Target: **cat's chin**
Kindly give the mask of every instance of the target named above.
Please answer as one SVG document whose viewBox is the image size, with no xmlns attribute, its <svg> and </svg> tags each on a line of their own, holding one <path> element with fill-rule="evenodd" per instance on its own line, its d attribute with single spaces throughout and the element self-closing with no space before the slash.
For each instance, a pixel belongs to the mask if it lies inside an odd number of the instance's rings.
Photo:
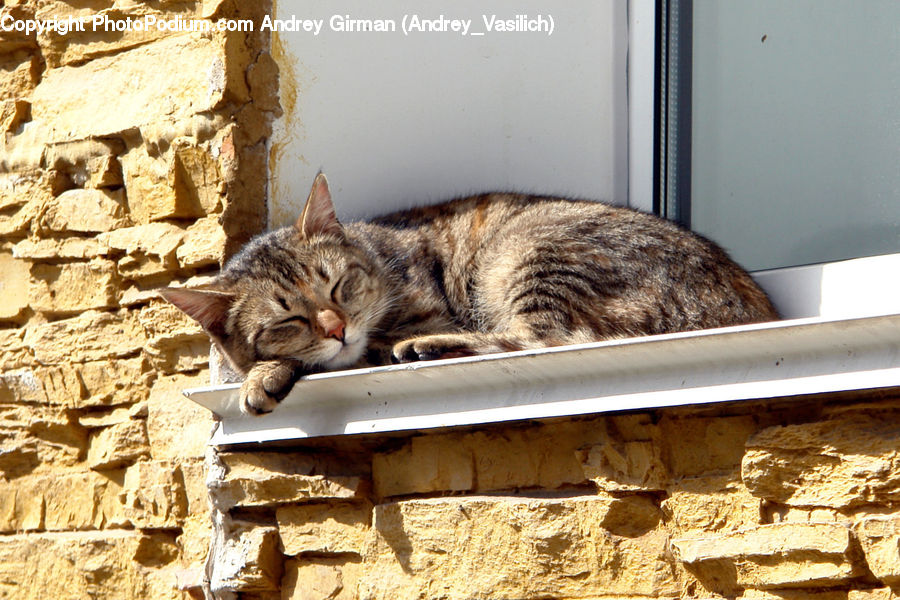
<svg viewBox="0 0 900 600">
<path fill-rule="evenodd" d="M 366 341 L 365 337 L 341 345 L 334 356 L 326 361 L 325 364 L 329 369 L 339 369 L 348 367 L 358 362 L 365 351 Z"/>
</svg>

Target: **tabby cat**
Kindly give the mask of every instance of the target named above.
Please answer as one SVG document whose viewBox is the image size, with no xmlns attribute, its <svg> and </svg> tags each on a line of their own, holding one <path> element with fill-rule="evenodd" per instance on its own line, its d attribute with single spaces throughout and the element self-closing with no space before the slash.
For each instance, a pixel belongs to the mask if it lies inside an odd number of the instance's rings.
<svg viewBox="0 0 900 600">
<path fill-rule="evenodd" d="M 240 393 L 242 410 L 253 415 L 271 411 L 303 374 L 351 367 L 463 356 L 733 325 L 778 319 L 772 304 L 750 277 L 715 244 L 652 215 L 594 202 L 510 194 L 487 194 L 392 214 L 369 222 L 338 223 L 325 176 L 318 174 L 302 214 L 295 224 L 256 237 L 229 261 L 215 281 L 205 289 L 166 289 L 162 295 L 200 323 L 237 370 L 247 376 Z"/>
</svg>

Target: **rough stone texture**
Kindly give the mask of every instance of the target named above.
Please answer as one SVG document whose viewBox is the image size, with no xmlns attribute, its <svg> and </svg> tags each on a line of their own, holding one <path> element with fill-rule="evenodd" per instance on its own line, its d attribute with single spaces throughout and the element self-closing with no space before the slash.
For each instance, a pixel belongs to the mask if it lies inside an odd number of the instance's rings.
<svg viewBox="0 0 900 600">
<path fill-rule="evenodd" d="M 209 384 L 209 376 L 205 372 L 199 375 L 177 375 L 161 377 L 155 381 L 149 394 L 147 426 L 151 455 L 154 460 L 181 461 L 193 459 L 200 460 L 205 456 L 207 443 L 214 426 L 212 415 L 209 411 L 183 397 L 182 391 L 188 388 L 205 386 Z"/>
<path fill-rule="evenodd" d="M 163 31 L 3 33 L 0 37 L 0 518 L 0 598 L 197 598 L 209 541 L 210 515 L 200 458 L 211 428 L 211 417 L 182 398 L 179 386 L 207 384 L 209 341 L 195 325 L 165 307 L 154 288 L 209 280 L 224 259 L 265 224 L 266 144 L 271 116 L 277 112 L 277 72 L 266 58 L 269 40 L 257 25 L 270 4 L 197 0 L 149 2 L 18 0 L 4 3 L 2 13 L 17 20 L 85 18 L 101 13 L 111 18 L 254 18 L 256 33 L 188 33 Z"/>
<path fill-rule="evenodd" d="M 30 486 L 28 481 L 20 480 L 14 485 L 0 481 L 0 532 L 5 534 L 17 532 L 40 530 L 43 525 L 43 503 L 35 500 L 35 490 Z"/>
<path fill-rule="evenodd" d="M 690 539 L 679 539 L 672 541 L 681 560 L 689 564 L 710 560 L 729 559 L 744 557 L 811 552 L 841 555 L 848 552 L 850 543 L 850 530 L 842 524 L 788 524 L 766 525 L 746 530 L 711 537 Z"/>
<path fill-rule="evenodd" d="M 110 231 L 131 224 L 127 215 L 122 188 L 113 191 L 94 189 L 73 189 L 64 192 L 54 199 L 43 218 L 43 225 L 54 232 L 98 233 Z"/>
<path fill-rule="evenodd" d="M 146 421 L 139 419 L 130 419 L 123 422 L 100 428 L 96 432 L 91 434 L 90 447 L 86 460 L 92 469 L 111 469 L 121 467 L 134 462 L 149 455 L 150 449 L 147 433 Z"/>
<path fill-rule="evenodd" d="M 590 439 L 594 434 L 584 423 L 574 423 L 570 425 L 562 425 L 558 431 L 540 428 L 510 431 L 502 434 L 480 432 L 473 435 L 466 440 L 474 459 L 475 476 L 477 483 L 475 491 L 507 490 L 519 488 L 538 487 L 553 489 L 586 481 L 578 462 L 575 450 L 586 438 Z"/>
<path fill-rule="evenodd" d="M 763 522 L 779 523 L 784 522 L 816 523 L 821 522 L 845 522 L 848 518 L 834 509 L 810 507 L 796 507 L 765 502 L 760 502 L 760 514 Z"/>
<path fill-rule="evenodd" d="M 11 369 L 0 373 L 0 402 L 12 404 L 17 402 L 40 403 L 45 403 L 47 399 L 43 388 L 41 379 L 33 369 L 27 368 Z"/>
<path fill-rule="evenodd" d="M 89 472 L 74 472 L 60 477 L 47 477 L 41 482 L 45 487 L 41 491 L 45 514 L 42 528 L 51 531 L 59 531 L 100 528 L 106 526 L 108 520 L 120 521 L 121 515 L 120 507 L 109 502 L 108 492 L 115 494 L 118 490 L 118 483 Z"/>
<path fill-rule="evenodd" d="M 759 499 L 755 498 L 741 485 L 736 473 L 728 475 L 699 478 L 686 478 L 673 483 L 668 489 L 668 495 L 661 505 L 666 516 L 677 530 L 687 532 L 697 530 L 709 532 L 732 531 L 757 525 L 760 521 L 761 509 Z"/>
<path fill-rule="evenodd" d="M 156 600 L 183 600 L 184 596 L 170 584 L 173 573 L 171 566 L 175 548 L 163 537 L 132 531 L 113 530 L 102 532 L 70 532 L 50 534 L 0 536 L 0 598 L 12 600 L 43 600 L 49 598 L 102 598 L 106 600 L 131 600 L 137 598 L 152 598 Z"/>
<path fill-rule="evenodd" d="M 132 149 L 122 157 L 122 168 L 126 184 L 130 192 L 128 202 L 131 212 L 141 224 L 164 219 L 179 218 L 199 218 L 222 210 L 221 185 L 221 176 L 217 161 L 211 156 L 208 150 L 192 142 L 190 138 L 182 137 L 173 141 L 173 150 L 165 156 L 151 156 L 142 146 Z"/>
<path fill-rule="evenodd" d="M 147 408 L 146 403 L 139 403 L 134 405 L 113 408 L 88 412 L 81 415 L 78 419 L 78 423 L 84 427 L 91 429 L 104 428 L 125 424 L 135 419 L 145 419 L 147 414 Z"/>
<path fill-rule="evenodd" d="M 147 360 L 141 356 L 133 358 L 106 362 L 100 361 L 84 363 L 77 368 L 78 377 L 83 386 L 87 400 L 82 402 L 82 406 L 129 404 L 146 400 L 148 395 L 147 387 L 153 374 Z"/>
<path fill-rule="evenodd" d="M 370 528 L 372 506 L 365 504 L 333 503 L 331 504 L 308 504 L 278 508 L 276 512 L 279 533 L 284 553 L 292 557 L 305 552 L 328 553 L 361 553 Z"/>
<path fill-rule="evenodd" d="M 87 445 L 87 435 L 84 429 L 79 426 L 70 413 L 56 408 L 31 407 L 14 404 L 0 404 L 0 475 L 11 478 L 35 471 L 50 464 L 57 466 L 70 466 L 78 463 Z"/>
<path fill-rule="evenodd" d="M 181 462 L 179 466 L 182 474 L 187 505 L 187 514 L 182 524 L 182 532 L 178 539 L 181 550 L 181 560 L 182 564 L 196 568 L 204 563 L 207 558 L 211 536 L 211 525 L 210 508 L 206 483 L 206 477 L 202 461 L 195 460 Z"/>
<path fill-rule="evenodd" d="M 141 224 L 171 218 L 195 218 L 203 216 L 204 212 L 197 203 L 191 202 L 187 195 L 176 188 L 174 178 L 174 165 L 168 164 L 164 159 L 154 158 L 148 155 L 142 146 L 132 150 L 123 157 L 123 174 L 129 190 L 129 207 L 131 212 Z"/>
<path fill-rule="evenodd" d="M 177 466 L 167 463 L 166 462 L 139 462 L 126 469 L 124 479 L 124 496 L 125 514 L 135 526 L 143 528 L 177 528 L 187 513 L 187 500 L 182 473 Z"/>
<path fill-rule="evenodd" d="M 26 121 L 30 110 L 30 104 L 23 100 L 6 100 L 0 101 L 0 132 L 5 133 L 11 133 L 16 131 L 22 123 Z"/>
<path fill-rule="evenodd" d="M 691 416 L 688 410 L 554 421 L 543 424 L 489 426 L 466 432 L 419 433 L 370 441 L 336 466 L 330 450 L 345 452 L 352 441 L 329 440 L 305 451 L 221 454 L 222 471 L 213 482 L 213 499 L 221 509 L 259 520 L 259 527 L 269 527 L 274 514 L 286 560 L 281 598 L 558 598 L 563 599 L 714 598 L 843 600 L 881 598 L 891 583 L 897 561 L 896 516 L 888 502 L 841 508 L 785 504 L 752 493 L 742 477 L 742 463 L 771 422 L 827 423 L 859 415 L 848 408 L 822 420 L 814 402 L 778 414 Z M 298 497 L 292 486 L 302 477 L 340 478 L 365 461 L 371 457 L 373 520 L 369 525 L 364 510 L 369 486 L 354 487 L 356 497 Z M 891 415 L 897 400 L 884 400 L 866 409 Z M 793 474 L 790 463 L 772 466 L 772 478 Z M 877 451 L 890 457 L 887 443 Z M 854 490 L 869 499 L 867 487 Z"/>
<path fill-rule="evenodd" d="M 871 503 L 900 501 L 900 422 L 895 417 L 879 418 L 862 414 L 846 414 L 836 419 L 805 424 L 771 427 L 752 436 L 747 443 L 747 450 L 742 463 L 742 477 L 745 484 L 754 495 L 773 501 L 794 506 L 818 506 L 842 508 Z"/>
<path fill-rule="evenodd" d="M 32 226 L 33 221 L 39 217 L 41 208 L 40 200 L 34 199 L 28 201 L 20 207 L 10 212 L 0 213 L 0 236 L 6 237 L 12 240 L 21 238 L 28 234 Z"/>
<path fill-rule="evenodd" d="M 653 503 L 640 498 L 584 497 L 565 499 L 536 499 L 501 497 L 472 497 L 417 500 L 376 506 L 373 525 L 376 536 L 362 557 L 365 565 L 359 584 L 361 598 L 476 598 L 585 597 L 624 594 L 653 596 L 677 593 L 672 561 L 666 552 L 667 535 L 656 527 L 660 513 Z"/>
<path fill-rule="evenodd" d="M 727 416 L 712 418 L 664 418 L 659 423 L 659 435 L 663 445 L 668 469 L 680 477 L 692 477 L 732 472 L 740 467 L 745 451 L 745 442 L 758 427 L 755 417 L 749 416 Z"/>
<path fill-rule="evenodd" d="M 53 196 L 47 177 L 38 172 L 30 171 L 15 174 L 7 173 L 0 173 L 0 211 L 9 212 L 21 207 L 26 204 L 32 199 L 37 198 L 41 201 L 46 202 L 52 201 Z"/>
<path fill-rule="evenodd" d="M 280 583 L 283 572 L 283 562 L 278 547 L 278 536 L 277 529 L 252 523 L 234 522 L 230 537 L 214 564 L 211 579 L 211 586 L 214 591 L 278 591 Z"/>
<path fill-rule="evenodd" d="M 110 358 L 125 358 L 140 352 L 145 341 L 143 331 L 135 315 L 129 311 L 105 312 L 91 310 L 72 318 L 48 323 L 26 329 L 24 340 L 26 345 L 31 348 L 37 361 L 44 364 L 95 361 Z"/>
<path fill-rule="evenodd" d="M 52 188 L 54 196 L 60 196 L 74 185 L 76 189 L 85 187 L 90 188 L 104 187 L 95 183 L 113 176 L 109 170 L 117 170 L 117 155 L 123 151 L 125 144 L 123 140 L 116 138 L 87 138 L 53 143 L 45 148 L 44 163 L 52 167 L 56 174 L 57 184 Z M 115 197 L 120 200 L 125 197 L 116 193 Z M 72 214 L 77 220 L 85 217 Z M 120 177 L 115 187 L 122 185 Z"/>
<path fill-rule="evenodd" d="M 728 417 L 720 419 L 666 419 L 658 424 L 650 422 L 645 415 L 629 415 L 593 423 L 580 421 L 544 428 L 509 428 L 500 434 L 483 432 L 414 437 L 400 449 L 374 456 L 373 469 L 376 494 L 380 497 L 442 491 L 488 491 L 535 487 L 552 488 L 583 484 L 589 481 L 608 492 L 659 492 L 670 486 L 670 472 L 686 477 L 734 472 L 740 465 L 746 439 L 756 427 L 752 417 Z M 703 443 L 683 444 L 685 436 Z"/>
<path fill-rule="evenodd" d="M 164 339 L 182 340 L 186 335 L 199 335 L 202 331 L 198 323 L 190 318 L 173 306 L 161 301 L 157 301 L 141 308 L 137 315 L 147 337 L 152 343 Z"/>
<path fill-rule="evenodd" d="M 360 562 L 337 558 L 331 559 L 324 558 L 313 561 L 301 560 L 288 560 L 285 565 L 285 574 L 282 581 L 281 596 L 282 600 L 307 600 L 315 598 L 334 600 L 354 600 L 358 599 L 357 588 L 364 567 Z"/>
<path fill-rule="evenodd" d="M 6 97 L 25 97 L 30 94 L 37 80 L 37 68 L 35 58 L 27 52 L 17 52 L 3 48 L 4 58 L 0 72 L 0 88 Z M 8 7 L 13 3 L 7 3 Z"/>
<path fill-rule="evenodd" d="M 71 263 L 60 265 L 37 264 L 32 268 L 29 298 L 31 307 L 36 311 L 53 315 L 75 314 L 86 310 L 116 307 L 117 279 L 114 263 L 99 258 L 87 263 Z"/>
<path fill-rule="evenodd" d="M 851 531 L 846 525 L 835 523 L 791 524 L 785 523 L 699 538 L 681 538 L 671 541 L 676 554 L 708 588 L 726 593 L 740 587 L 765 588 L 800 587 L 813 587 L 843 584 L 860 573 L 851 556 Z"/>
<path fill-rule="evenodd" d="M 449 443 L 449 439 L 424 436 L 414 438 L 402 449 L 388 453 L 376 454 L 373 461 L 373 477 L 376 494 L 380 497 L 402 494 L 425 493 L 435 491 L 469 491 L 474 488 L 475 476 L 474 462 L 469 448 L 457 443 Z"/>
<path fill-rule="evenodd" d="M 217 502 L 222 508 L 257 506 L 269 506 L 299 502 L 358 498 L 366 491 L 365 480 L 356 475 L 334 475 L 312 474 L 319 466 L 311 457 L 300 454 L 282 453 L 241 453 L 223 453 L 219 458 L 227 470 L 224 478 L 211 484 Z"/>
<path fill-rule="evenodd" d="M 176 257 L 180 266 L 184 268 L 198 268 L 222 262 L 225 243 L 225 236 L 216 217 L 211 217 L 199 220 L 194 224 L 186 229 L 184 241 L 176 250 Z"/>
<path fill-rule="evenodd" d="M 167 223 L 151 223 L 149 224 L 120 229 L 99 236 L 98 240 L 107 248 L 107 252 L 119 257 L 117 267 L 122 276 L 134 280 L 152 280 L 171 272 L 177 268 L 176 250 L 183 240 L 185 232 L 177 226 Z"/>
<path fill-rule="evenodd" d="M 173 159 L 172 178 L 176 190 L 199 214 L 211 214 L 220 212 L 222 208 L 222 192 L 224 191 L 220 167 L 209 149 L 193 143 L 189 137 L 173 140 Z M 262 54 L 259 58 L 264 59 L 268 54 Z"/>
<path fill-rule="evenodd" d="M 18 319 L 29 306 L 28 297 L 28 292 L 30 276 L 30 264 L 24 261 L 15 259 L 11 254 L 0 252 L 0 322 Z"/>
<path fill-rule="evenodd" d="M 561 486 L 584 483 L 587 478 L 579 463 L 577 449 L 600 435 L 597 429 L 583 423 L 576 422 L 561 426 L 563 430 L 550 432 L 541 428 L 511 429 L 500 434 L 484 432 L 413 437 L 402 449 L 374 456 L 373 475 L 376 494 L 380 497 L 440 491 L 482 491 L 505 490 L 527 487 L 557 488 Z"/>
<path fill-rule="evenodd" d="M 885 584 L 892 587 L 900 587 L 900 516 L 896 515 L 864 517 L 856 526 L 856 534 L 865 555 L 866 562 L 872 574 Z"/>
<path fill-rule="evenodd" d="M 877 588 L 879 589 L 861 590 L 853 590 L 849 591 L 846 597 L 846 600 L 897 600 L 900 596 L 891 588 Z"/>
<path fill-rule="evenodd" d="M 208 357 L 209 339 L 197 323 L 170 304 L 161 302 L 154 302 L 149 305 L 141 308 L 138 314 L 140 322 L 148 339 L 144 351 L 156 369 L 165 373 L 195 371 L 208 365 Z"/>
<path fill-rule="evenodd" d="M 799 590 L 748 590 L 738 597 L 738 600 L 851 600 L 855 597 L 849 596 L 847 591 L 821 591 Z M 868 595 L 858 596 L 858 600 L 868 599 Z"/>
<path fill-rule="evenodd" d="M 93 361 L 77 364 L 42 367 L 24 370 L 42 384 L 39 401 L 71 408 L 92 408 L 140 403 L 148 398 L 150 381 L 156 374 L 151 370 L 149 362 L 143 355 L 132 358 Z"/>
<path fill-rule="evenodd" d="M 167 39 L 110 56 L 103 56 L 79 66 L 67 66 L 48 70 L 34 91 L 32 102 L 32 117 L 47 129 L 49 138 L 55 141 L 107 136 L 159 121 L 161 117 L 174 121 L 213 109 L 222 98 L 224 89 L 224 54 L 221 39 L 190 34 Z M 192 68 L 167 69 L 158 68 L 174 56 L 191 56 Z M 84 94 L 84 90 L 131 90 L 126 94 Z M 141 86 L 129 85 L 133 81 L 141 81 Z"/>
<path fill-rule="evenodd" d="M 0 483 L 0 504 L 3 508 L 3 514 L 0 518 L 0 529 L 4 532 L 52 530 L 81 530 L 105 527 L 120 527 L 128 523 L 118 498 L 122 488 L 115 473 L 110 473 L 103 475 L 89 471 L 70 470 L 50 474 L 37 474 L 24 476 L 7 483 Z"/>
<path fill-rule="evenodd" d="M 31 260 L 74 259 L 90 259 L 101 255 L 102 250 L 99 242 L 93 238 L 65 238 L 63 239 L 42 239 L 36 240 L 30 239 L 22 240 L 13 247 L 13 257 Z"/>
<path fill-rule="evenodd" d="M 668 479 L 668 473 L 662 461 L 660 445 L 649 441 L 626 441 L 618 444 L 610 442 L 581 450 L 579 456 L 586 477 L 594 481 L 600 488 L 610 492 L 649 491 L 665 489 Z"/>
<path fill-rule="evenodd" d="M 132 466 L 125 470 L 89 471 L 70 468 L 49 473 L 46 468 L 40 473 L 22 476 L 9 482 L 0 481 L 0 532 L 31 531 L 63 531 L 129 527 L 156 528 L 177 528 L 187 514 L 188 502 L 184 482 L 179 469 L 167 464 L 145 462 Z M 205 503 L 194 500 L 193 509 L 198 516 L 202 516 Z"/>
<path fill-rule="evenodd" d="M 102 156 L 89 159 L 87 166 L 87 176 L 86 185 L 93 189 L 110 188 L 116 188 L 123 185 L 123 180 L 120 161 L 115 156 Z"/>
<path fill-rule="evenodd" d="M 121 32 L 113 30 L 107 31 L 101 26 L 95 29 L 87 25 L 84 32 L 73 30 L 64 35 L 54 31 L 46 31 L 39 34 L 39 38 L 47 64 L 54 68 L 66 64 L 83 62 L 92 58 L 118 52 L 161 38 L 170 33 L 155 27 L 138 29 L 134 28 Z M 141 19 L 147 16 L 154 16 L 160 19 L 168 18 L 165 13 L 140 4 L 135 4 L 113 7 L 112 1 L 90 5 L 96 10 L 55 2 L 48 2 L 37 10 L 36 15 L 42 19 L 50 15 L 60 18 L 90 18 L 99 14 L 105 15 L 112 19 Z"/>
</svg>

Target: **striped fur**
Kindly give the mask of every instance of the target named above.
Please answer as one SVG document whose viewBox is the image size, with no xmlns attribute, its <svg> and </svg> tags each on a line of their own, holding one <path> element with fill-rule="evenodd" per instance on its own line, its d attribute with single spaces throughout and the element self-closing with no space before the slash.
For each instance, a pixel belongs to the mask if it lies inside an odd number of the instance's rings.
<svg viewBox="0 0 900 600">
<path fill-rule="evenodd" d="M 749 276 L 714 243 L 654 216 L 601 203 L 510 194 L 488 194 L 388 215 L 370 222 L 338 224 L 326 180 L 319 175 L 298 223 L 257 237 L 227 264 L 214 286 L 206 290 L 166 290 L 163 295 L 199 321 L 237 368 L 248 375 L 242 391 L 242 406 L 248 413 L 268 412 L 303 373 L 362 365 L 469 355 L 724 326 L 778 319 L 770 302 Z"/>
</svg>

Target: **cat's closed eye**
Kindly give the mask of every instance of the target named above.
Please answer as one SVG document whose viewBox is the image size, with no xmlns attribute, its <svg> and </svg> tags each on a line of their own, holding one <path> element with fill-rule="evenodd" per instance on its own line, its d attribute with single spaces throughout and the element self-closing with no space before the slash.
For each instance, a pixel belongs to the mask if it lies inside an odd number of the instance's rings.
<svg viewBox="0 0 900 600">
<path fill-rule="evenodd" d="M 257 341 L 264 343 L 281 342 L 289 340 L 310 330 L 310 321 L 304 316 L 296 314 L 286 316 L 280 320 L 268 325 L 261 333 Z"/>
<path fill-rule="evenodd" d="M 366 274 L 364 269 L 360 266 L 354 264 L 349 266 L 332 288 L 330 293 L 330 297 L 333 302 L 339 305 L 350 303 L 355 299 L 354 296 L 358 294 L 358 289 L 361 278 Z"/>
<path fill-rule="evenodd" d="M 336 282 L 331 290 L 330 295 L 332 302 L 339 304 L 340 302 L 339 289 L 342 285 L 344 281 L 344 276 Z"/>
<path fill-rule="evenodd" d="M 276 327 L 284 325 L 297 326 L 297 327 L 304 326 L 309 326 L 310 322 L 309 319 L 304 316 L 300 315 L 292 315 L 283 319 L 274 325 Z"/>
</svg>

